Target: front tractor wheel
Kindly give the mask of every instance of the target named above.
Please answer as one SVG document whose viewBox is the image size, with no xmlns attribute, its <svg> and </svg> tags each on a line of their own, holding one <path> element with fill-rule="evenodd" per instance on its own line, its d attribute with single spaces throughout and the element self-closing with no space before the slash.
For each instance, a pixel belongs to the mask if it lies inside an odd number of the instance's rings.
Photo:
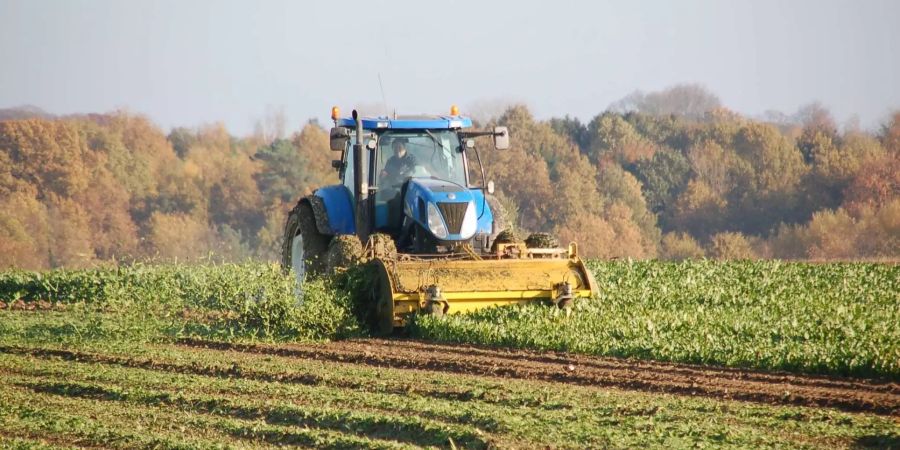
<svg viewBox="0 0 900 450">
<path fill-rule="evenodd" d="M 293 269 L 299 287 L 307 275 L 313 276 L 321 274 L 324 268 L 323 258 L 331 237 L 319 233 L 316 227 L 313 211 L 308 202 L 301 200 L 289 214 L 286 222 L 282 255 L 282 266 L 285 271 Z"/>
</svg>

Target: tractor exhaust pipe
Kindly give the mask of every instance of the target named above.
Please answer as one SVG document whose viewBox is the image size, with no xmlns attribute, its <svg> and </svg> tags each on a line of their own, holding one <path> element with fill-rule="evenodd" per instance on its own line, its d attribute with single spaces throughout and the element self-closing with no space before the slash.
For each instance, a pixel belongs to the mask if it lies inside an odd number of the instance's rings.
<svg viewBox="0 0 900 450">
<path fill-rule="evenodd" d="M 369 215 L 369 203 L 368 168 L 364 157 L 363 128 L 362 120 L 357 111 L 353 109 L 352 114 L 356 127 L 356 142 L 353 146 L 354 196 L 356 200 L 355 211 L 355 223 L 358 237 L 363 243 L 367 242 L 370 232 L 371 234 Z"/>
</svg>

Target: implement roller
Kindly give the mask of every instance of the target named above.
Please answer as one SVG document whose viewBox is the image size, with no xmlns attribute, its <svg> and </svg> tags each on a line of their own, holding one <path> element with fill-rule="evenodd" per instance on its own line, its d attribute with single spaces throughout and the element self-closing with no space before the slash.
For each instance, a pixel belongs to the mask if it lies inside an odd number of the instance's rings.
<svg viewBox="0 0 900 450">
<path fill-rule="evenodd" d="M 341 118 L 337 107 L 332 109 L 331 150 L 341 152 L 341 158 L 332 162 L 343 183 L 317 189 L 312 195 L 302 198 L 287 218 L 282 259 L 283 266 L 296 275 L 299 291 L 306 276 L 331 272 L 344 265 L 362 259 L 370 261 L 374 271 L 374 282 L 370 297 L 380 331 L 385 332 L 405 325 L 410 315 L 421 312 L 438 315 L 468 312 L 491 306 L 544 301 L 566 308 L 577 298 L 597 294 L 597 284 L 578 255 L 576 243 L 560 249 L 549 235 L 538 233 L 521 242 L 505 226 L 501 204 L 493 197 L 494 185 L 486 180 L 475 143 L 478 137 L 489 137 L 498 151 L 509 147 L 509 134 L 505 126 L 481 131 L 470 131 L 472 120 L 460 115 L 455 105 L 448 116 L 361 117 L 355 110 L 350 118 Z M 482 177 L 477 187 L 470 180 L 470 154 L 475 155 Z"/>
</svg>

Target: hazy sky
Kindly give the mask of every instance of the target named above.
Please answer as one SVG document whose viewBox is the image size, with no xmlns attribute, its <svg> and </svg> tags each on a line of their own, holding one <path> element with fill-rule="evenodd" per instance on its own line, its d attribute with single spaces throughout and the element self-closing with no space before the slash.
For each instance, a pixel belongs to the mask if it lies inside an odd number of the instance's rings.
<svg viewBox="0 0 900 450">
<path fill-rule="evenodd" d="M 283 108 L 293 129 L 312 116 L 326 123 L 330 107 L 380 104 L 379 73 L 389 106 L 401 113 L 443 113 L 455 102 L 464 112 L 513 101 L 528 104 L 539 119 L 567 113 L 587 120 L 633 90 L 654 91 L 681 82 L 699 82 L 718 95 L 727 107 L 752 116 L 771 109 L 789 113 L 816 99 L 832 110 L 840 123 L 857 114 L 864 127 L 873 128 L 893 109 L 900 108 L 900 0 L 866 1 L 565 1 L 317 2 L 285 1 L 170 1 L 0 0 L 0 108 L 32 104 L 53 113 L 102 112 L 120 108 L 147 114 L 164 128 L 222 121 L 236 134 L 247 133 L 268 110 Z"/>
</svg>

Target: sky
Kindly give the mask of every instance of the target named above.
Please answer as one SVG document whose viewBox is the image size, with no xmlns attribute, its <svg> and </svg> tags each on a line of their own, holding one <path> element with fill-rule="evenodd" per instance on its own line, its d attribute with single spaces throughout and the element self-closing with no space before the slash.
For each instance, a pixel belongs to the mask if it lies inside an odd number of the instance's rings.
<svg viewBox="0 0 900 450">
<path fill-rule="evenodd" d="M 699 83 L 719 96 L 725 106 L 754 117 L 772 109 L 789 114 L 815 100 L 831 110 L 839 124 L 858 119 L 863 128 L 876 129 L 900 103 L 900 0 L 598 1 L 344 1 L 340 2 L 262 1 L 0 0 L 0 108 L 32 104 L 57 115 L 123 109 L 146 115 L 165 129 L 223 121 L 233 134 L 246 134 L 271 111 L 283 111 L 292 130 L 314 117 L 327 124 L 331 106 L 338 105 L 347 113 L 356 106 L 366 113 L 447 113 L 451 104 L 458 104 L 463 114 L 488 114 L 509 103 L 525 103 L 539 119 L 569 114 L 586 122 L 617 100 L 637 90 L 652 92 L 680 83 Z"/>
</svg>

